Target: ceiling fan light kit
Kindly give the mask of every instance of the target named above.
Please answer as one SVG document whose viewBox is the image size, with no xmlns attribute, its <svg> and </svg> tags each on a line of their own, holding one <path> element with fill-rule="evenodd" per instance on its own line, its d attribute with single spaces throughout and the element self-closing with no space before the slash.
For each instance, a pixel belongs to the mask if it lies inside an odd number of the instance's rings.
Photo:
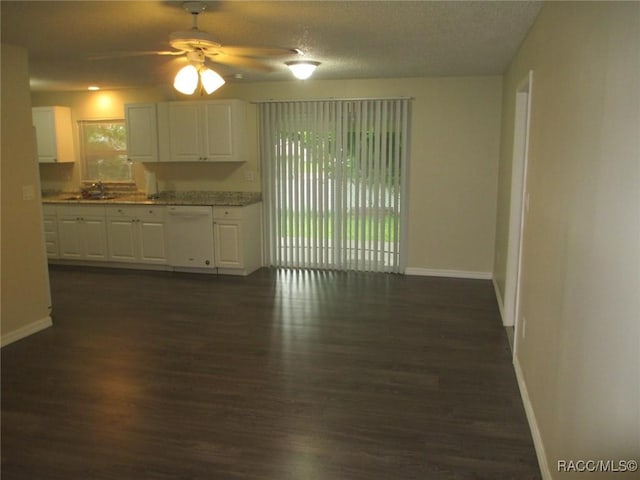
<svg viewBox="0 0 640 480">
<path fill-rule="evenodd" d="M 225 80 L 216 72 L 208 68 L 204 68 L 200 70 L 200 80 L 203 88 L 206 93 L 210 94 L 225 84 Z"/>
<path fill-rule="evenodd" d="M 176 31 L 169 34 L 169 43 L 173 50 L 165 51 L 142 51 L 118 52 L 112 55 L 100 56 L 93 59 L 117 58 L 128 56 L 158 55 L 167 56 L 185 56 L 189 64 L 178 71 L 174 79 L 174 88 L 179 92 L 186 95 L 193 95 L 198 91 L 202 94 L 211 94 L 223 85 L 225 81 L 220 74 L 208 67 L 206 63 L 221 64 L 232 68 L 247 69 L 263 72 L 269 72 L 275 70 L 266 58 L 280 57 L 303 54 L 299 49 L 275 47 L 234 46 L 222 45 L 211 33 L 198 29 L 198 15 L 206 10 L 206 3 L 199 1 L 190 1 L 182 3 L 183 9 L 192 15 L 192 27 L 188 30 Z M 297 78 L 307 78 L 319 62 L 288 62 L 290 68 L 300 68 L 307 70 Z M 242 78 L 242 73 L 230 74 L 235 78 Z M 299 64 L 299 67 L 292 67 L 293 64 Z"/>
<path fill-rule="evenodd" d="M 321 62 L 300 60 L 301 61 L 290 61 L 285 63 L 289 68 L 292 72 L 295 77 L 302 80 L 307 79 L 312 75 L 314 71 Z"/>
<path fill-rule="evenodd" d="M 201 51 L 197 50 L 187 52 L 187 58 L 190 64 L 179 70 L 174 80 L 173 86 L 177 91 L 186 95 L 190 95 L 194 94 L 200 85 L 206 94 L 210 94 L 225 84 L 225 80 L 216 72 L 205 66 L 205 54 Z"/>
</svg>

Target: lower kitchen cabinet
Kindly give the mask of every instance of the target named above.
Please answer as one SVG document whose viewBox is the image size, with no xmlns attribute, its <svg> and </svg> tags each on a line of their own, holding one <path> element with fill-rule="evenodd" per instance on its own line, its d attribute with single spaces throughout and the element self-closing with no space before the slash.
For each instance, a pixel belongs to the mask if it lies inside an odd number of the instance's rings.
<svg viewBox="0 0 640 480">
<path fill-rule="evenodd" d="M 261 203 L 240 207 L 214 207 L 213 213 L 214 221 L 214 255 L 216 266 L 220 273 L 247 275 L 261 266 L 261 236 L 260 219 Z"/>
<path fill-rule="evenodd" d="M 168 260 L 167 243 L 167 235 L 165 217 L 165 206 L 108 206 L 106 210 L 108 247 L 108 260 L 118 262 L 158 264 L 167 264 Z"/>
<path fill-rule="evenodd" d="M 240 275 L 248 275 L 262 266 L 261 202 L 247 206 L 209 207 L 208 229 L 187 230 L 185 222 L 194 215 L 182 209 L 181 224 L 171 221 L 168 209 L 175 207 L 160 205 L 93 204 L 89 205 L 44 204 L 43 209 L 44 227 L 48 258 L 53 262 L 64 263 L 68 261 L 89 264 L 95 262 L 104 262 L 105 266 L 132 267 L 172 270 L 189 266 L 195 272 Z M 188 261 L 175 263 L 177 256 L 189 257 L 196 255 L 192 245 L 210 245 L 211 251 L 208 257 L 214 259 L 204 267 L 193 267 Z"/>
<path fill-rule="evenodd" d="M 43 205 L 43 224 L 45 243 L 47 259 L 55 259 L 59 257 L 58 235 L 57 208 L 53 205 Z"/>
<path fill-rule="evenodd" d="M 57 206 L 59 253 L 59 258 L 64 259 L 100 261 L 107 260 L 106 226 L 104 206 L 64 206 Z"/>
<path fill-rule="evenodd" d="M 216 266 L 220 268 L 244 268 L 244 259 L 243 250 L 241 245 L 242 233 L 242 224 L 238 222 L 231 222 L 223 220 L 214 224 L 214 243 Z"/>
</svg>

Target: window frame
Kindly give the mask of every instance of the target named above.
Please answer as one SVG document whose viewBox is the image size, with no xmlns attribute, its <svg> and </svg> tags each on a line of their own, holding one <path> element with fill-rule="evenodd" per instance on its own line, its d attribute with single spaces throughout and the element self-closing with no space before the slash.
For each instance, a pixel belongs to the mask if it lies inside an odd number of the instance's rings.
<svg viewBox="0 0 640 480">
<path fill-rule="evenodd" d="M 98 118 L 96 119 L 83 119 L 77 120 L 78 138 L 80 157 L 82 182 L 87 183 L 100 182 L 104 183 L 126 185 L 135 185 L 134 172 L 133 174 L 132 163 L 128 158 L 128 151 L 126 143 L 126 123 L 124 118 Z M 124 130 L 124 136 L 125 150 L 105 149 L 104 153 L 123 156 L 129 165 L 129 179 L 100 178 L 91 178 L 89 174 L 90 168 L 89 160 L 87 152 L 87 146 L 85 142 L 85 130 L 87 126 L 100 124 L 116 124 L 121 126 Z"/>
</svg>

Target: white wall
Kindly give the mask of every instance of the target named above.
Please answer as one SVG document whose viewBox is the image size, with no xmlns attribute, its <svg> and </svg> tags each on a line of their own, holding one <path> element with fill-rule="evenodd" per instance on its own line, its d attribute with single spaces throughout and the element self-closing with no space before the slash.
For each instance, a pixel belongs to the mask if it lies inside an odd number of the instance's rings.
<svg viewBox="0 0 640 480">
<path fill-rule="evenodd" d="M 26 50 L 3 44 L 1 48 L 2 77 L 1 92 L 1 292 L 1 314 L 0 318 L 1 344 L 5 345 L 51 325 L 48 308 L 50 304 L 47 264 L 45 256 L 39 181 L 36 156 L 35 133 L 32 127 L 27 58 Z"/>
<path fill-rule="evenodd" d="M 523 387 L 546 478 L 618 478 L 608 474 L 565 474 L 557 472 L 557 461 L 585 459 L 640 460 L 640 46 L 640 3 L 636 2 L 547 2 L 505 76 L 497 236 L 495 273 L 499 289 L 503 295 L 515 90 L 530 68 L 534 73 L 531 117 L 528 190 L 531 201 L 524 232 L 522 296 L 522 317 L 526 318 L 526 329 L 521 329 L 515 360 Z M 620 478 L 637 478 L 637 474 L 623 474 Z"/>
<path fill-rule="evenodd" d="M 412 137 L 410 143 L 408 265 L 412 273 L 468 275 L 489 277 L 492 269 L 495 228 L 497 179 L 500 126 L 501 77 L 459 77 L 370 80 L 269 82 L 253 84 L 228 83 L 211 98 L 240 98 L 245 100 L 401 96 L 412 97 Z M 250 104 L 248 114 L 248 156 L 246 164 L 147 164 L 146 168 L 155 172 L 161 189 L 180 190 L 231 190 L 260 191 L 260 166 L 258 157 L 256 105 Z M 32 95 L 34 105 L 66 105 L 71 107 L 74 120 L 123 115 L 123 102 L 174 100 L 172 93 L 159 89 L 141 91 L 101 92 L 102 98 L 111 98 L 110 110 L 106 112 L 99 110 L 98 93 L 40 93 Z M 41 166 L 43 187 L 75 188 L 80 179 L 79 167 Z M 252 172 L 257 180 L 247 181 L 246 172 Z"/>
</svg>

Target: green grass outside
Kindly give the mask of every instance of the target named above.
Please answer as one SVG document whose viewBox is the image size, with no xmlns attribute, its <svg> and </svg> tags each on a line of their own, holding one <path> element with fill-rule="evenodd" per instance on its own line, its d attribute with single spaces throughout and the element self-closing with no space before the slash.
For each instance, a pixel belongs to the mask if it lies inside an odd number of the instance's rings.
<svg viewBox="0 0 640 480">
<path fill-rule="evenodd" d="M 333 238 L 335 227 L 332 213 L 321 215 L 311 212 L 280 211 L 280 231 L 284 237 L 316 237 L 321 230 L 323 238 L 328 239 Z M 346 230 L 346 240 L 360 240 L 373 241 L 376 236 L 375 232 L 377 231 L 377 239 L 392 242 L 396 240 L 396 225 L 400 222 L 396 215 L 389 213 L 381 217 L 372 215 L 360 216 L 359 221 L 349 214 L 344 220 L 342 228 Z"/>
</svg>

